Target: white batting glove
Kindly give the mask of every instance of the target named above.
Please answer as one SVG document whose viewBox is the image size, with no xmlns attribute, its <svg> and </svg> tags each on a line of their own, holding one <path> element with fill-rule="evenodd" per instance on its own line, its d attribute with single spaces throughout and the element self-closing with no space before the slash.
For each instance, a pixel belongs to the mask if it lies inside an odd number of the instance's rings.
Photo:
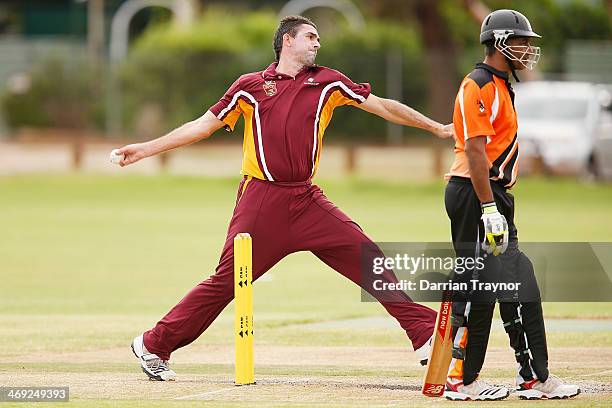
<svg viewBox="0 0 612 408">
<path fill-rule="evenodd" d="M 509 234 L 507 220 L 497 209 L 495 202 L 490 202 L 481 204 L 482 212 L 482 216 L 481 218 L 484 225 L 485 233 L 485 238 L 481 248 L 489 254 L 496 256 L 506 251 L 508 246 Z"/>
</svg>

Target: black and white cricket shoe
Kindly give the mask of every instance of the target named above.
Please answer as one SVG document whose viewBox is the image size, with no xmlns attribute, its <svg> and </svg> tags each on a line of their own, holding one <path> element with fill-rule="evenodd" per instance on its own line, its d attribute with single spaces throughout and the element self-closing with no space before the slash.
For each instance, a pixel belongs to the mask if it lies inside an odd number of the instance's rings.
<svg viewBox="0 0 612 408">
<path fill-rule="evenodd" d="M 556 376 L 550 375 L 546 381 L 542 382 L 536 379 L 522 382 L 517 385 L 516 392 L 517 396 L 521 399 L 527 400 L 546 399 L 565 399 L 577 396 L 581 391 L 577 385 L 565 384 Z"/>
<path fill-rule="evenodd" d="M 163 360 L 153 353 L 149 353 L 144 345 L 143 339 L 143 335 L 138 335 L 132 342 L 131 347 L 134 354 L 140 361 L 142 370 L 149 378 L 150 380 L 159 381 L 175 381 L 176 377 L 176 373 L 170 369 L 168 360 Z"/>
<path fill-rule="evenodd" d="M 506 387 L 496 386 L 491 386 L 481 381 L 477 380 L 468 385 L 463 385 L 464 382 L 455 380 L 449 378 L 446 385 L 446 389 L 444 393 L 444 397 L 449 400 L 458 401 L 493 401 L 505 399 L 509 396 L 509 391 Z"/>
</svg>

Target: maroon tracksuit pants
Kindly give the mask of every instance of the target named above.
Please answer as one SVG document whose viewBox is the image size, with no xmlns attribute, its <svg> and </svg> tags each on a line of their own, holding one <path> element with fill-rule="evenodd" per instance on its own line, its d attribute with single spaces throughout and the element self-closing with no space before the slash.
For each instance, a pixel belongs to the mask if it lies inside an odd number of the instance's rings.
<svg viewBox="0 0 612 408">
<path fill-rule="evenodd" d="M 377 248 L 359 226 L 330 201 L 326 197 L 318 186 L 307 183 L 280 183 L 263 181 L 248 177 L 241 182 L 235 207 L 219 263 L 214 274 L 196 286 L 151 329 L 144 334 L 144 343 L 149 352 L 157 354 L 161 359 L 168 359 L 173 351 L 192 342 L 202 334 L 234 297 L 233 239 L 237 233 L 249 232 L 253 239 L 253 280 L 257 279 L 288 254 L 300 251 L 310 251 L 329 266 L 357 284 L 365 288 L 361 281 L 361 263 L 362 243 Z M 436 314 L 431 308 L 412 302 L 405 293 L 400 291 L 382 296 L 371 292 L 407 333 L 415 349 L 421 347 L 432 335 Z M 394 280 L 394 276 L 387 276 L 386 280 Z"/>
</svg>

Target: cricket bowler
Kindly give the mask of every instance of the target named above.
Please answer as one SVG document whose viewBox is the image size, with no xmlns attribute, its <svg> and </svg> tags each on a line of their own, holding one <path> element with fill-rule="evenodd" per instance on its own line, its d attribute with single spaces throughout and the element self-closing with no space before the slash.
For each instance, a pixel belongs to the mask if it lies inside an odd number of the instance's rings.
<svg viewBox="0 0 612 408">
<path fill-rule="evenodd" d="M 480 41 L 486 48 L 486 57 L 462 81 L 456 98 L 453 119 L 456 134 L 455 159 L 448 176 L 449 180 L 445 192 L 445 207 L 450 220 L 453 244 L 457 256 L 485 258 L 486 267 L 477 273 L 479 281 L 504 282 L 521 282 L 520 289 L 495 292 L 455 291 L 452 305 L 453 357 L 448 374 L 445 397 L 452 400 L 500 400 L 509 396 L 508 388 L 488 385 L 477 379 L 485 358 L 495 301 L 499 301 L 500 314 L 518 365 L 516 380 L 516 395 L 522 399 L 565 398 L 576 396 L 581 390 L 575 385 L 567 385 L 549 373 L 547 343 L 540 295 L 531 261 L 519 248 L 517 229 L 514 223 L 514 196 L 508 192 L 517 182 L 519 150 L 517 131 L 517 115 L 514 108 L 514 93 L 509 80 L 509 73 L 518 81 L 515 71 L 533 68 L 539 60 L 541 48 L 531 45 L 532 39 L 539 38 L 524 15 L 514 10 L 497 10 L 487 16 L 482 23 Z M 453 279 L 458 282 L 467 282 L 475 276 L 470 273 L 456 274 Z"/>
<path fill-rule="evenodd" d="M 222 127 L 231 132 L 240 117 L 244 119 L 243 159 L 241 172 L 243 178 L 238 187 L 236 202 L 219 262 L 214 274 L 196 286 L 151 329 L 133 339 L 132 348 L 149 378 L 161 381 L 174 380 L 176 376 L 168 364 L 172 351 L 191 343 L 203 333 L 234 297 L 233 241 L 235 234 L 248 232 L 253 238 L 253 281 L 257 279 L 287 255 L 300 251 L 310 251 L 326 264 L 366 290 L 372 290 L 360 280 L 360 256 L 362 243 L 373 243 L 358 224 L 326 198 L 322 190 L 311 182 L 317 171 L 321 155 L 324 132 L 330 122 L 334 109 L 344 105 L 355 106 L 394 123 L 424 129 L 441 138 L 453 137 L 453 126 L 438 123 L 399 102 L 374 96 L 368 83 L 356 83 L 338 71 L 314 64 L 320 45 L 316 24 L 301 16 L 288 16 L 281 20 L 273 40 L 276 61 L 264 70 L 243 75 L 232 84 L 223 97 L 202 116 L 177 128 L 164 136 L 147 142 L 128 145 L 118 150 L 121 166 L 130 165 L 142 159 L 207 138 Z M 427 359 L 436 313 L 428 307 L 415 303 L 400 290 L 383 294 L 372 293 L 398 322 L 411 341 L 419 360 Z M 392 272 L 386 279 L 393 282 Z"/>
</svg>

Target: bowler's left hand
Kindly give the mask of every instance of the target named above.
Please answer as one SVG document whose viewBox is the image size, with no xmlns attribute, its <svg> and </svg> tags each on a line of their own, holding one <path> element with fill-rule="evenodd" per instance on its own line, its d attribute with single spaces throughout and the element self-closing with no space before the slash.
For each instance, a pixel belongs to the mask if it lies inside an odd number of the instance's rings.
<svg viewBox="0 0 612 408">
<path fill-rule="evenodd" d="M 441 127 L 435 133 L 436 136 L 442 139 L 453 138 L 455 138 L 455 132 L 453 123 L 452 123 L 445 125 L 441 125 Z"/>
</svg>

